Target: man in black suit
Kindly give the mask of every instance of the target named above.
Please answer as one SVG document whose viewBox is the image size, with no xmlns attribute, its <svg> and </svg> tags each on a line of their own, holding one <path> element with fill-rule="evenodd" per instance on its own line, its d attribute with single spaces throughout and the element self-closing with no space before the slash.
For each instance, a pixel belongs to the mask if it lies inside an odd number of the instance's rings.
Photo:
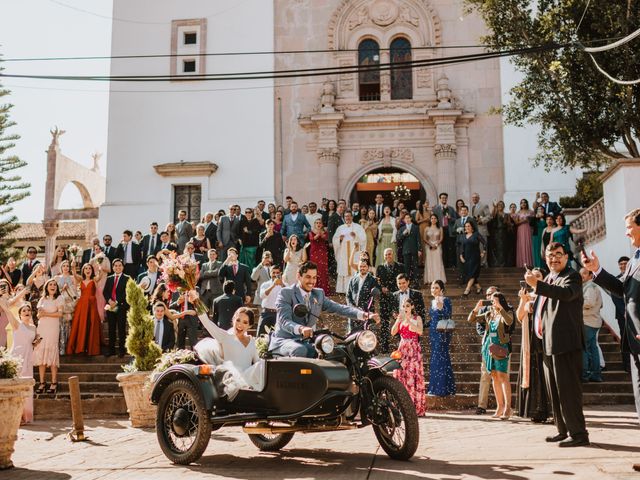
<svg viewBox="0 0 640 480">
<path fill-rule="evenodd" d="M 207 212 L 204 219 L 205 231 L 205 236 L 209 241 L 211 248 L 215 248 L 217 243 L 217 226 L 214 222 L 214 214 L 211 212 Z"/>
<path fill-rule="evenodd" d="M 111 235 L 107 234 L 103 236 L 103 251 L 105 255 L 109 260 L 111 263 L 116 257 L 116 247 L 112 247 L 112 239 Z"/>
<path fill-rule="evenodd" d="M 422 253 L 422 244 L 419 232 L 419 228 L 412 220 L 411 215 L 407 213 L 404 217 L 404 223 L 400 228 L 398 232 L 398 240 L 401 244 L 402 250 L 403 261 L 406 271 L 411 283 L 417 283 L 418 260 Z"/>
<path fill-rule="evenodd" d="M 205 259 L 201 253 L 196 253 L 194 244 L 191 242 L 187 242 L 184 248 L 184 252 L 181 257 L 189 258 L 194 261 L 198 263 L 198 265 L 202 265 Z"/>
<path fill-rule="evenodd" d="M 212 321 L 225 330 L 231 328 L 232 324 L 232 318 L 238 308 L 243 307 L 243 302 L 242 298 L 235 294 L 235 283 L 231 280 L 226 280 L 223 285 L 223 295 L 222 295 L 213 300 L 213 309 Z"/>
<path fill-rule="evenodd" d="M 40 263 L 36 258 L 37 254 L 37 250 L 34 246 L 27 247 L 26 259 L 20 267 L 22 279 L 22 283 L 26 285 L 27 281 L 31 275 L 35 266 Z"/>
<path fill-rule="evenodd" d="M 440 224 L 443 230 L 443 240 L 442 244 L 443 252 L 443 262 L 445 267 L 456 266 L 456 256 L 455 247 L 456 243 L 455 238 L 455 231 L 453 231 L 454 224 L 457 217 L 455 209 L 448 204 L 448 193 L 442 192 L 439 196 L 439 203 L 433 208 L 433 212 L 437 217 Z"/>
<path fill-rule="evenodd" d="M 248 304 L 251 302 L 252 286 L 251 273 L 248 266 L 239 262 L 238 259 L 238 253 L 236 249 L 232 247 L 227 252 L 227 259 L 221 268 L 219 273 L 220 281 L 234 280 L 236 294 L 243 299 L 244 303 Z"/>
<path fill-rule="evenodd" d="M 129 306 L 126 300 L 126 284 L 132 278 L 124 273 L 124 264 L 121 259 L 117 258 L 111 264 L 114 274 L 107 277 L 102 293 L 106 303 L 111 307 L 106 313 L 108 324 L 109 340 L 108 338 L 109 348 L 107 356 L 115 355 L 116 335 L 117 330 L 117 335 L 119 351 L 119 356 L 123 357 L 125 353 L 126 324 L 127 325 L 126 317 Z"/>
<path fill-rule="evenodd" d="M 595 274 L 594 282 L 614 295 L 623 299 L 625 306 L 624 328 L 620 332 L 623 351 L 631 355 L 631 365 L 632 382 L 637 412 L 640 418 L 640 208 L 631 211 L 625 217 L 626 234 L 630 239 L 634 250 L 631 258 L 627 263 L 624 274 L 620 278 L 616 278 L 601 267 L 598 258 L 592 250 L 588 258 L 583 251 L 581 255 L 583 265 Z M 635 464 L 633 470 L 640 470 L 640 464 Z"/>
<path fill-rule="evenodd" d="M 265 221 L 266 230 L 259 235 L 259 243 L 257 253 L 257 255 L 261 257 L 264 252 L 267 251 L 271 252 L 273 264 L 282 267 L 284 251 L 286 247 L 285 243 L 281 234 L 274 230 L 275 224 L 273 220 L 269 219 Z"/>
<path fill-rule="evenodd" d="M 155 342 L 160 346 L 164 353 L 173 349 L 175 345 L 175 333 L 173 323 L 166 315 L 166 309 L 165 304 L 161 302 L 157 302 L 153 306 L 154 338 Z"/>
<path fill-rule="evenodd" d="M 202 264 L 198 281 L 200 289 L 200 299 L 209 310 L 209 316 L 212 317 L 212 306 L 213 300 L 222 294 L 222 285 L 219 278 L 219 273 L 222 266 L 222 262 L 218 260 L 218 253 L 214 248 L 208 250 L 208 261 Z"/>
<path fill-rule="evenodd" d="M 192 351 L 198 340 L 198 327 L 199 321 L 195 305 L 196 295 L 195 291 L 191 291 L 184 294 L 180 294 L 176 300 L 170 306 L 171 309 L 177 311 L 179 316 L 178 325 L 177 340 L 176 345 L 178 349 L 186 349 L 187 340 Z"/>
<path fill-rule="evenodd" d="M 158 232 L 158 226 L 157 222 L 152 222 L 150 225 L 150 232 L 143 237 L 141 244 L 142 256 L 146 258 L 152 255 L 156 255 L 160 250 L 161 244 L 161 240 L 160 235 Z"/>
<path fill-rule="evenodd" d="M 391 314 L 394 310 L 394 302 L 398 304 L 394 297 L 393 293 L 397 288 L 397 276 L 405 273 L 403 264 L 394 261 L 394 251 L 390 248 L 384 249 L 384 263 L 377 267 L 376 272 L 382 293 L 380 299 L 380 315 L 381 319 L 380 328 L 380 350 L 385 353 L 389 352 L 390 331 L 393 319 Z"/>
<path fill-rule="evenodd" d="M 99 238 L 94 238 L 90 247 L 84 250 L 82 256 L 81 263 L 81 267 L 88 263 L 93 259 L 96 254 L 95 249 L 96 245 L 100 245 L 100 243 Z"/>
<path fill-rule="evenodd" d="M 157 285 L 162 282 L 162 275 L 159 269 L 158 259 L 154 256 L 149 256 L 146 261 L 147 269 L 137 276 L 136 283 L 142 287 L 146 295 L 149 296 L 154 292 Z"/>
<path fill-rule="evenodd" d="M 396 282 L 398 290 L 393 293 L 392 316 L 394 319 L 402 309 L 406 299 L 410 299 L 414 303 L 416 314 L 422 318 L 423 324 L 426 324 L 428 320 L 426 317 L 426 310 L 423 297 L 421 292 L 410 288 L 409 279 L 405 273 L 401 273 L 396 277 Z"/>
<path fill-rule="evenodd" d="M 544 357 L 544 369 L 547 389 L 551 397 L 555 424 L 558 431 L 557 435 L 547 437 L 546 442 L 559 442 L 560 447 L 589 446 L 589 437 L 586 428 L 583 410 L 581 377 L 584 345 L 583 320 L 583 299 L 582 280 L 579 273 L 568 266 L 569 257 L 562 243 L 551 242 L 545 250 L 546 261 L 550 272 L 542 282 L 530 269 L 526 271 L 524 278 L 527 284 L 533 288 L 537 296 L 534 306 L 533 323 L 534 333 L 542 340 Z"/>
<path fill-rule="evenodd" d="M 375 211 L 376 217 L 376 221 L 379 222 L 383 217 L 384 219 L 384 208 L 385 206 L 383 202 L 384 202 L 383 195 L 379 193 L 377 193 L 375 199 L 375 203 L 371 208 Z"/>
<path fill-rule="evenodd" d="M 133 236 L 131 230 L 124 230 L 121 243 L 117 247 L 115 256 L 123 261 L 124 267 L 124 273 L 132 278 L 137 278 L 139 268 L 142 261 L 142 253 L 139 244 L 135 243 L 132 238 Z"/>
<path fill-rule="evenodd" d="M 538 207 L 544 208 L 545 215 L 551 215 L 555 218 L 560 212 L 561 214 L 562 209 L 557 202 L 551 202 L 549 198 L 549 194 L 543 191 L 542 194 L 536 194 L 536 200 L 533 204 L 533 211 L 536 212 Z"/>
<path fill-rule="evenodd" d="M 159 252 L 163 252 L 167 253 L 173 251 L 177 251 L 177 246 L 174 242 L 170 242 L 170 237 L 168 233 L 169 232 L 164 231 L 160 233 L 160 240 L 161 240 Z"/>
<path fill-rule="evenodd" d="M 369 271 L 370 265 L 369 260 L 365 259 L 358 262 L 358 272 L 351 279 L 348 286 L 346 297 L 347 305 L 358 308 L 363 311 L 376 312 L 372 300 L 376 296 L 380 296 L 380 286 L 377 280 Z M 349 333 L 363 329 L 363 324 L 361 321 L 349 319 Z"/>
<path fill-rule="evenodd" d="M 625 324 L 626 323 L 625 316 L 626 308 L 624 299 L 609 292 L 608 292 L 615 307 L 615 317 L 619 327 L 620 335 L 621 339 L 626 327 Z M 621 340 L 620 344 L 621 348 L 621 356 L 623 368 L 627 373 L 631 372 L 629 351 L 626 345 Z M 618 259 L 618 265 L 620 272 L 615 278 L 620 279 L 625 275 L 627 266 L 630 260 L 628 256 L 623 256 Z"/>
</svg>

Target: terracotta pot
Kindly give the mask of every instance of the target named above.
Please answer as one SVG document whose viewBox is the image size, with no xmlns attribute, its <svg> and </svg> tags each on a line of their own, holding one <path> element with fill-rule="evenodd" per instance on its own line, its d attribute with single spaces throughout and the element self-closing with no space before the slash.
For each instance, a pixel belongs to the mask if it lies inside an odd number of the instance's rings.
<svg viewBox="0 0 640 480">
<path fill-rule="evenodd" d="M 134 428 L 154 428 L 156 417 L 156 406 L 150 403 L 150 392 L 148 379 L 151 372 L 135 372 L 131 373 L 121 373 L 115 376 L 123 390 L 131 424 Z"/>
<path fill-rule="evenodd" d="M 0 469 L 5 469 L 13 466 L 11 459 L 23 411 L 25 398 L 33 394 L 34 379 L 30 378 L 15 378 L 13 379 L 0 379 Z"/>
</svg>

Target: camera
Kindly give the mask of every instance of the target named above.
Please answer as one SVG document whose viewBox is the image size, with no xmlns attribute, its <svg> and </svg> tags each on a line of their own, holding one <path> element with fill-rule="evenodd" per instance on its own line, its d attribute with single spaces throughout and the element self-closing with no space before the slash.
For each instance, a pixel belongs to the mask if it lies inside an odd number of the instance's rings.
<svg viewBox="0 0 640 480">
<path fill-rule="evenodd" d="M 483 306 L 487 307 L 492 305 L 493 304 L 492 300 L 482 300 L 482 306 Z"/>
</svg>

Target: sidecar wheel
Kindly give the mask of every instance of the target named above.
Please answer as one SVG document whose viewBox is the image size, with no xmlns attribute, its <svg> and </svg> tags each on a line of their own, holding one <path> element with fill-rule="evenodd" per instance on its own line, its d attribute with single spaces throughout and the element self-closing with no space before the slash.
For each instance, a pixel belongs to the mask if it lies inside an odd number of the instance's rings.
<svg viewBox="0 0 640 480">
<path fill-rule="evenodd" d="M 260 451 L 271 452 L 278 451 L 286 446 L 290 442 L 294 435 L 294 433 L 284 433 L 282 434 L 269 435 L 259 434 L 250 434 L 248 435 L 251 441 Z"/>
<path fill-rule="evenodd" d="M 375 412 L 371 417 L 375 434 L 379 443 L 388 456 L 397 460 L 409 460 L 414 454 L 417 449 L 419 441 L 419 433 L 418 420 L 414 404 L 404 386 L 396 379 L 386 376 L 375 379 L 373 383 L 373 389 L 375 394 L 374 405 Z"/>
<path fill-rule="evenodd" d="M 163 452 L 170 461 L 176 464 L 189 464 L 199 459 L 204 452 L 210 440 L 212 428 L 208 412 L 200 393 L 190 381 L 182 379 L 175 381 L 168 385 L 161 395 L 158 404 L 156 420 L 156 429 L 158 441 Z"/>
</svg>

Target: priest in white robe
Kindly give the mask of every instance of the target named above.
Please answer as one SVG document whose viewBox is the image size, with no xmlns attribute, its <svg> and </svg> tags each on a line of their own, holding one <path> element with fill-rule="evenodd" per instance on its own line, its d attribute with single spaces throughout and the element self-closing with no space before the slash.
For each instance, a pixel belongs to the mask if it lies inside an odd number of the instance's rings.
<svg viewBox="0 0 640 480">
<path fill-rule="evenodd" d="M 346 293 L 350 279 L 356 271 L 350 264 L 351 255 L 354 250 L 363 250 L 366 246 L 366 233 L 362 226 L 353 222 L 352 214 L 349 210 L 344 213 L 344 221 L 346 222 L 337 229 L 332 241 L 337 265 L 337 273 L 336 292 L 341 293 Z"/>
</svg>

